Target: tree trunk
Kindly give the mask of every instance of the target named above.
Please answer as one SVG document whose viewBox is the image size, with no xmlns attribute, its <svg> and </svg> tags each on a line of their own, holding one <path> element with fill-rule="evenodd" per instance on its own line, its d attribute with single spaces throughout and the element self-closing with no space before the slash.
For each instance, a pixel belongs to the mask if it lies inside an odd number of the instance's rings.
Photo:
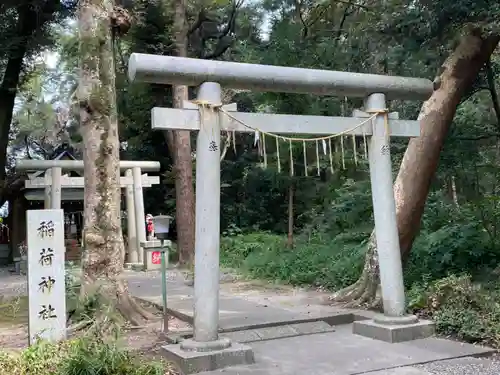
<svg viewBox="0 0 500 375">
<path fill-rule="evenodd" d="M 421 219 L 433 176 L 437 168 L 440 153 L 457 108 L 464 93 L 470 86 L 495 49 L 500 39 L 498 36 L 483 37 L 476 31 L 472 31 L 462 38 L 458 46 L 442 65 L 440 73 L 435 82 L 437 87 L 430 98 L 423 104 L 418 119 L 421 124 L 421 135 L 410 140 L 399 170 L 394 186 L 397 220 L 401 252 L 403 260 L 407 259 L 413 242 L 419 231 Z M 351 306 L 379 307 L 381 302 L 379 283 L 379 274 L 378 259 L 375 235 L 373 231 L 369 241 L 362 275 L 356 283 L 334 294 L 330 299 L 337 302 L 346 302 Z"/>
<path fill-rule="evenodd" d="M 151 316 L 130 296 L 126 285 L 121 278 L 124 262 L 124 248 L 120 215 L 119 146 L 115 84 L 115 70 L 113 56 L 113 39 L 111 31 L 112 0 L 79 0 L 78 23 L 81 59 L 79 85 L 76 94 L 79 106 L 80 128 L 84 146 L 83 156 L 85 172 L 84 221 L 84 240 L 85 248 L 82 260 L 82 294 L 97 292 L 104 294 L 108 302 L 133 324 L 138 325 Z"/>
<path fill-rule="evenodd" d="M 192 263 L 194 255 L 195 231 L 195 199 L 193 181 L 191 147 L 190 131 L 169 131 L 167 135 L 169 144 L 172 149 L 174 157 L 175 182 L 176 198 L 176 218 L 177 240 L 180 264 L 184 265 Z M 186 18 L 186 7 L 185 0 L 177 0 L 175 3 L 175 14 L 174 27 L 176 51 L 177 56 L 183 57 L 187 57 L 187 40 L 188 26 Z M 182 109 L 184 100 L 188 100 L 188 86 L 173 86 L 173 107 Z"/>
</svg>

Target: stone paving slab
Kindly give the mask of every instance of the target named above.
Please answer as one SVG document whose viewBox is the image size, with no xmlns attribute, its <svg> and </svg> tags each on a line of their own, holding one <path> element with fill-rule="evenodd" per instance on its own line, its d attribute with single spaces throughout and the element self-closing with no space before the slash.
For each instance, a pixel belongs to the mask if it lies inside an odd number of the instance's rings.
<svg viewBox="0 0 500 375">
<path fill-rule="evenodd" d="M 287 320 L 292 321 L 296 319 L 296 314 L 285 310 L 269 306 L 261 305 L 235 297 L 220 296 L 219 303 L 220 329 L 234 329 L 243 326 L 252 326 L 258 324 L 264 325 Z M 182 298 L 171 297 L 168 301 L 168 308 L 185 316 L 189 322 L 192 322 L 194 314 L 193 309 L 193 297 L 180 299 Z"/>
<path fill-rule="evenodd" d="M 271 327 L 237 331 L 222 334 L 223 337 L 230 338 L 233 342 L 246 343 L 250 343 L 259 341 L 280 339 L 288 337 L 302 336 L 320 333 L 331 332 L 335 329 L 327 323 L 322 321 L 314 321 L 316 322 L 311 322 L 287 325 L 275 326 Z"/>
<path fill-rule="evenodd" d="M 336 332 L 288 338 L 277 340 L 257 342 L 251 344 L 255 355 L 256 364 L 248 366 L 240 366 L 202 374 L 207 375 L 301 375 L 305 374 L 326 375 L 353 375 L 378 372 L 377 375 L 428 375 L 425 368 L 418 368 L 416 373 L 411 369 L 400 370 L 408 372 L 391 373 L 392 369 L 405 366 L 413 366 L 424 363 L 461 357 L 483 355 L 491 352 L 491 349 L 456 342 L 437 338 L 430 338 L 402 343 L 390 344 L 352 334 L 352 325 L 336 327 Z"/>
</svg>

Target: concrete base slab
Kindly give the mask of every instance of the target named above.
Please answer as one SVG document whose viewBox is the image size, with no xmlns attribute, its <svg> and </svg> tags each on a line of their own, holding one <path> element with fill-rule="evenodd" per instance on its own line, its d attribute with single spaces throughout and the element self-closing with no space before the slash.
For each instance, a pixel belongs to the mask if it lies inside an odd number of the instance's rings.
<svg viewBox="0 0 500 375">
<path fill-rule="evenodd" d="M 365 320 L 363 321 L 355 321 L 353 324 L 353 333 L 359 335 L 391 343 L 395 343 L 415 340 L 433 336 L 435 332 L 435 325 L 433 322 L 425 320 L 420 320 L 415 323 L 395 325 L 396 324 L 382 324 L 374 320 Z"/>
<path fill-rule="evenodd" d="M 232 367 L 203 374 L 208 375 L 300 375 L 308 374 L 321 375 L 352 375 L 376 373 L 382 375 L 389 375 L 391 370 L 399 367 L 412 366 L 454 358 L 485 355 L 496 352 L 492 349 L 433 337 L 399 343 L 388 343 L 352 334 L 352 325 L 338 326 L 334 332 L 287 338 L 278 340 L 262 341 L 251 344 L 255 355 L 256 363 L 252 365 Z M 449 375 L 463 374 L 458 371 Z M 470 372 L 475 375 L 484 374 L 477 372 Z M 405 374 L 403 372 L 397 372 L 393 375 Z M 441 374 L 439 371 L 432 374 Z"/>
<path fill-rule="evenodd" d="M 232 343 L 229 347 L 221 350 L 200 352 L 183 350 L 180 344 L 167 345 L 162 347 L 162 353 L 166 359 L 171 361 L 177 364 L 181 370 L 183 374 L 192 374 L 207 371 L 212 371 L 231 366 L 244 365 L 249 365 L 255 362 L 253 351 L 251 347 L 237 343 Z"/>
</svg>

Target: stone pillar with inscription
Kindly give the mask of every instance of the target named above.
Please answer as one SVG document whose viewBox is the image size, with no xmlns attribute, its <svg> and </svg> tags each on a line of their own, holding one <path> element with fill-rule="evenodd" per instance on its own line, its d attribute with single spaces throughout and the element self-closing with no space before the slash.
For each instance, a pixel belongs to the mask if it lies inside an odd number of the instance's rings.
<svg viewBox="0 0 500 375">
<path fill-rule="evenodd" d="M 29 314 L 29 344 L 34 344 L 38 338 L 53 342 L 66 338 L 66 312 L 64 246 L 64 219 L 63 210 L 59 209 L 44 210 L 27 210 L 28 282 Z"/>
</svg>

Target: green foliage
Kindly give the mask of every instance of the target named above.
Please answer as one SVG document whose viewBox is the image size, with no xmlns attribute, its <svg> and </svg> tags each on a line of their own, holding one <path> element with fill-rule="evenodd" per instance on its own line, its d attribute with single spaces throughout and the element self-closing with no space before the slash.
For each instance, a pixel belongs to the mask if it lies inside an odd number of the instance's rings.
<svg viewBox="0 0 500 375">
<path fill-rule="evenodd" d="M 348 239 L 341 239 L 328 245 L 319 243 L 299 243 L 291 249 L 286 246 L 286 241 L 285 237 L 261 232 L 244 235 L 240 234 L 224 238 L 221 245 L 221 261 L 224 266 L 238 268 L 250 277 L 283 282 L 295 285 L 305 285 L 322 286 L 333 289 L 346 286 L 355 281 L 359 274 L 363 256 L 363 245 L 358 244 L 357 251 L 353 251 L 354 244 Z"/>
<path fill-rule="evenodd" d="M 329 194 L 334 198 L 327 206 L 316 206 L 304 215 L 308 223 L 296 240 L 293 248 L 288 248 L 284 236 L 263 232 L 243 234 L 237 226 L 230 226 L 222 242 L 221 259 L 225 266 L 238 268 L 251 277 L 277 280 L 297 285 L 314 285 L 333 289 L 346 286 L 355 281 L 361 270 L 366 239 L 372 226 L 370 197 L 367 184 L 353 184 L 352 180 L 347 180 L 342 186 Z"/>
<path fill-rule="evenodd" d="M 117 342 L 103 342 L 88 340 L 79 340 L 74 343 L 69 354 L 69 356 L 62 364 L 59 371 L 60 374 L 69 375 L 119 375 L 123 374 L 138 375 L 164 375 L 164 366 L 160 363 L 156 363 L 149 360 L 142 360 L 132 355 L 118 346 Z"/>
<path fill-rule="evenodd" d="M 497 302 L 500 295 L 500 289 L 497 283 L 494 287 L 483 286 L 473 281 L 470 275 L 452 276 L 431 282 L 415 284 L 409 293 L 409 307 L 413 312 L 425 317 L 433 319 L 436 323 L 436 328 L 441 334 L 455 337 L 468 342 L 481 343 L 498 347 L 500 343 L 500 307 Z"/>
<path fill-rule="evenodd" d="M 153 361 L 136 356 L 122 348 L 117 341 L 106 341 L 88 337 L 84 337 L 53 344 L 41 341 L 19 353 L 0 352 L 0 373 L 14 375 L 148 375 L 163 375 L 171 372 L 166 372 L 168 366 L 162 363 Z"/>
<path fill-rule="evenodd" d="M 406 282 L 409 286 L 426 278 L 433 280 L 445 277 L 453 273 L 459 274 L 463 272 L 468 272 L 475 276 L 495 267 L 500 260 L 500 247 L 492 242 L 481 220 L 481 215 L 472 204 L 458 207 L 447 199 L 441 192 L 431 193 L 426 206 L 421 232 L 415 240 L 405 273 Z"/>
</svg>

